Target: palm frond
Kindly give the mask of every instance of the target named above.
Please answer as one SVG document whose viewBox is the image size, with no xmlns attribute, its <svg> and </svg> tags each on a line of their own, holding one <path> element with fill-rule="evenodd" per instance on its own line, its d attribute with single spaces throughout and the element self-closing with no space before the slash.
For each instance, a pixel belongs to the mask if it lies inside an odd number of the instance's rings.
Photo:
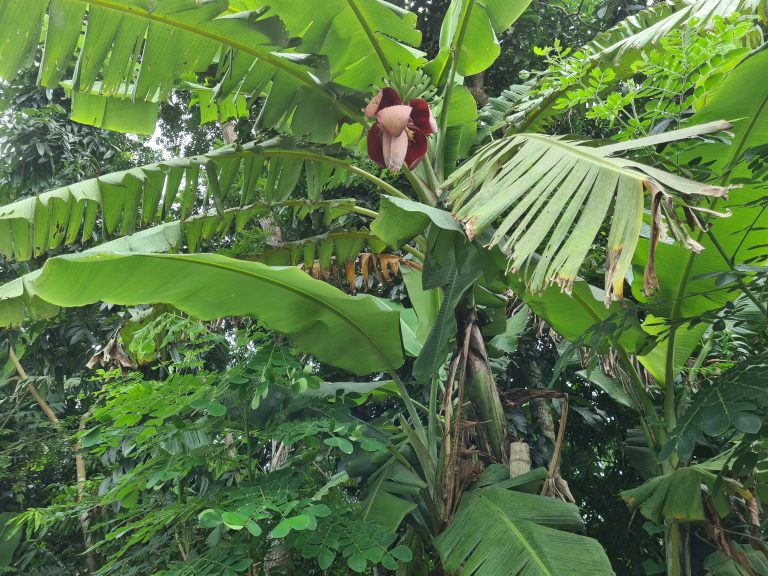
<svg viewBox="0 0 768 576">
<path fill-rule="evenodd" d="M 662 214 L 674 238 L 698 249 L 684 229 L 677 211 L 679 207 L 695 220 L 692 210 L 683 200 L 694 195 L 721 196 L 727 193 L 727 188 L 710 187 L 610 154 L 637 147 L 631 142 L 594 148 L 587 142 L 536 134 L 520 134 L 495 141 L 482 149 L 446 181 L 443 187 L 455 216 L 463 221 L 468 237 L 473 238 L 492 225 L 497 227 L 488 245 L 499 245 L 509 258 L 511 269 L 523 271 L 531 291 L 539 291 L 554 282 L 569 292 L 597 234 L 608 217 L 612 216 L 605 268 L 606 305 L 612 296 L 622 298 L 624 280 L 638 241 L 647 197 L 653 200 L 652 228 L 660 233 L 663 227 Z M 697 127 L 698 134 L 726 129 L 729 125 L 723 121 Z M 652 144 L 692 136 L 690 131 L 654 137 Z M 648 268 L 649 285 L 653 285 L 654 276 L 651 258 Z M 541 249 L 536 266 L 529 266 L 532 258 Z"/>
<path fill-rule="evenodd" d="M 276 209 L 290 210 L 298 221 L 315 212 L 322 212 L 329 221 L 349 212 L 355 201 L 342 199 L 316 202 L 309 202 L 300 200 L 288 201 L 270 206 L 262 202 L 239 208 L 227 209 L 221 215 L 213 211 L 189 217 L 185 220 L 172 220 L 126 236 L 100 244 L 80 252 L 84 254 L 111 253 L 154 253 L 186 251 L 192 253 L 196 252 L 204 242 L 218 241 L 238 234 L 248 225 Z M 39 276 L 41 270 L 36 270 L 0 286 L 0 326 L 4 327 L 21 325 L 24 321 L 46 319 L 58 313 L 59 308 L 44 302 L 30 293 L 31 282 Z M 262 259 L 271 265 L 290 265 L 284 258 L 277 262 L 267 258 Z M 292 252 L 289 248 L 286 252 L 290 258 Z"/>
<path fill-rule="evenodd" d="M 448 529 L 434 541 L 446 569 L 452 573 L 460 571 L 463 576 L 599 576 L 613 574 L 610 564 L 601 546 L 596 540 L 572 533 L 583 531 L 584 527 L 576 506 L 558 500 L 508 489 L 492 484 L 485 487 L 479 487 L 464 493 L 457 513 Z"/>
<path fill-rule="evenodd" d="M 416 15 L 379 0 L 329 0 L 319 12 L 314 1 L 276 1 L 244 0 L 233 3 L 234 11 L 227 0 L 35 0 L 25 4 L 13 0 L 0 1 L 0 77 L 9 78 L 33 62 L 42 30 L 43 51 L 38 80 L 43 87 L 57 88 L 75 64 L 71 86 L 76 95 L 76 118 L 81 121 L 128 131 L 151 132 L 157 106 L 185 75 L 215 70 L 217 98 L 224 99 L 234 94 L 257 94 L 269 88 L 261 119 L 268 128 L 280 125 L 298 135 L 311 134 L 317 141 L 330 142 L 339 117 L 359 114 L 359 107 L 346 99 L 351 91 L 365 91 L 394 65 L 417 65 L 423 55 L 412 47 L 420 44 L 421 34 L 415 27 Z M 152 113 L 149 119 L 129 110 L 134 104 Z M 381 57 L 380 62 L 365 57 L 375 50 Z"/>
<path fill-rule="evenodd" d="M 133 233 L 137 228 L 180 217 L 183 221 L 195 214 L 208 214 L 212 203 L 220 215 L 230 226 L 234 219 L 241 227 L 255 215 L 256 208 L 248 209 L 258 197 L 272 204 L 286 201 L 305 173 L 308 198 L 318 202 L 323 182 L 330 182 L 333 174 L 338 178 L 345 177 L 346 162 L 342 158 L 326 155 L 321 149 L 295 145 L 279 138 L 266 142 L 224 147 L 205 155 L 166 161 L 90 179 L 18 201 L 0 208 L 0 252 L 5 258 L 23 261 L 80 240 L 87 243 L 99 227 L 104 235 L 125 235 Z M 225 213 L 224 205 L 236 198 L 243 210 L 238 213 Z M 187 225 L 188 234 L 198 231 L 205 237 L 202 220 Z"/>
<path fill-rule="evenodd" d="M 673 31 L 694 21 L 700 29 L 709 29 L 715 25 L 719 19 L 736 14 L 755 14 L 767 6 L 765 0 L 701 0 L 689 1 L 676 2 L 671 6 L 667 4 L 659 4 L 630 16 L 612 28 L 593 39 L 587 46 L 593 60 L 598 60 L 613 66 L 629 65 L 628 59 L 636 57 L 639 51 L 652 46 L 656 49 L 660 40 Z"/>
</svg>

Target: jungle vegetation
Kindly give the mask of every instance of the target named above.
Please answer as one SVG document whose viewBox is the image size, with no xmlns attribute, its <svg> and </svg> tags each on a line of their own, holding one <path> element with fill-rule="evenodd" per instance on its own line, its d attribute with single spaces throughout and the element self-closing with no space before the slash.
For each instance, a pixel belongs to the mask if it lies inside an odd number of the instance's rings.
<svg viewBox="0 0 768 576">
<path fill-rule="evenodd" d="M 0 574 L 129 576 L 348 575 L 443 576 L 768 575 L 768 353 L 768 58 L 766 0 L 671 0 L 640 5 L 608 0 L 0 0 Z"/>
</svg>

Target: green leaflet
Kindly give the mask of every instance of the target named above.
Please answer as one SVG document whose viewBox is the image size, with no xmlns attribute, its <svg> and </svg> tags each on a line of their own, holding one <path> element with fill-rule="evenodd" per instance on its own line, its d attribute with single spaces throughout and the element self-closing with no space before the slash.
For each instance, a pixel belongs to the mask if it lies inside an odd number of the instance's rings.
<svg viewBox="0 0 768 576">
<path fill-rule="evenodd" d="M 216 102 L 213 89 L 195 85 L 193 87 L 200 109 L 201 116 L 200 121 L 200 125 L 212 122 L 223 121 L 245 117 L 248 117 L 250 113 L 247 100 L 244 95 L 238 95 L 232 94 Z"/>
<path fill-rule="evenodd" d="M 671 32 L 687 24 L 694 18 L 698 19 L 697 26 L 711 28 L 717 17 L 727 17 L 736 13 L 755 14 L 765 9 L 765 0 L 699 0 L 691 3 L 679 0 L 671 3 L 658 3 L 625 19 L 612 28 L 599 35 L 579 50 L 589 55 L 590 62 L 595 64 L 606 63 L 617 72 L 617 80 L 621 80 L 631 73 L 631 64 L 642 50 L 651 46 L 658 51 L 663 45 L 658 41 Z M 481 131 L 481 138 L 509 123 L 518 131 L 532 130 L 543 125 L 554 116 L 564 113 L 565 109 L 558 110 L 553 107 L 562 92 L 553 88 L 542 90 L 542 84 L 552 77 L 543 76 L 521 85 L 513 85 L 498 98 L 492 98 L 480 114 L 487 126 Z M 730 120 L 736 117 L 726 116 Z"/>
<path fill-rule="evenodd" d="M 768 138 L 768 90 L 755 90 L 755 81 L 765 69 L 768 64 L 768 50 L 761 49 L 740 63 L 723 81 L 707 99 L 703 108 L 696 113 L 692 119 L 695 124 L 700 124 L 721 118 L 733 120 L 733 132 L 737 135 L 732 144 L 713 144 L 705 148 L 707 154 L 717 158 L 721 163 L 725 164 L 753 146 L 765 143 Z"/>
<path fill-rule="evenodd" d="M 300 348 L 316 356 L 319 360 L 360 375 L 397 368 L 403 363 L 399 315 L 384 308 L 375 298 L 368 296 L 350 297 L 325 283 L 313 279 L 296 268 L 271 268 L 260 263 L 240 261 L 216 255 L 99 254 L 60 257 L 49 260 L 28 288 L 33 295 L 58 306 L 80 306 L 100 301 L 118 304 L 166 303 L 205 321 L 225 316 L 253 316 L 274 330 L 284 333 Z"/>
<path fill-rule="evenodd" d="M 714 437 L 722 436 L 733 430 L 746 434 L 753 434 L 758 432 L 762 423 L 761 417 L 768 407 L 768 354 L 763 352 L 730 369 L 720 376 L 704 383 L 698 391 L 691 396 L 690 402 L 679 418 L 677 427 L 671 431 L 669 443 L 662 448 L 662 454 L 676 449 L 682 461 L 688 461 L 697 442 L 701 440 L 705 434 Z"/>
</svg>

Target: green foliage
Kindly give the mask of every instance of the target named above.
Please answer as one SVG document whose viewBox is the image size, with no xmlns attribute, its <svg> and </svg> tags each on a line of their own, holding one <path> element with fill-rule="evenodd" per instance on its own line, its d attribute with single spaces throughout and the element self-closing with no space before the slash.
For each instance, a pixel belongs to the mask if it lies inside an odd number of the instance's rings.
<svg viewBox="0 0 768 576">
<path fill-rule="evenodd" d="M 365 573 L 369 566 L 379 565 L 388 570 L 397 570 L 401 563 L 409 562 L 412 558 L 411 550 L 403 545 L 392 546 L 397 539 L 397 534 L 374 523 L 354 521 L 350 518 L 334 518 L 329 521 L 320 520 L 316 530 L 293 534 L 290 540 L 291 545 L 300 550 L 303 558 L 316 559 L 317 565 L 322 571 L 328 571 L 341 555 L 347 566 L 356 573 Z"/>
<path fill-rule="evenodd" d="M 718 377 L 712 378 L 702 384 L 696 392 L 691 395 L 689 403 L 680 415 L 677 427 L 673 430 L 668 444 L 663 447 L 661 458 L 675 449 L 682 460 L 687 461 L 690 457 L 696 444 L 702 440 L 705 434 L 711 437 L 728 437 L 735 432 L 747 435 L 758 433 L 763 425 L 761 416 L 767 407 L 768 397 L 766 393 L 766 373 L 765 354 L 760 354 L 756 357 L 747 359 Z"/>
<path fill-rule="evenodd" d="M 73 306 L 99 301 L 129 304 L 152 302 L 169 304 L 198 318 L 214 319 L 223 315 L 239 315 L 256 317 L 270 327 L 291 337 L 299 347 L 315 355 L 321 360 L 359 374 L 395 368 L 403 363 L 399 332 L 398 315 L 385 309 L 371 296 L 350 297 L 296 269 L 286 268 L 271 268 L 260 263 L 239 261 L 216 255 L 126 255 L 105 254 L 94 256 L 61 257 L 49 261 L 35 282 L 34 293 L 55 305 Z M 198 283 L 191 291 L 188 285 L 173 285 L 173 278 L 183 276 Z M 261 298 L 254 301 L 243 296 L 254 290 L 260 290 Z M 217 287 L 221 283 L 228 284 L 230 292 L 223 298 Z M 116 285 L 111 281 L 118 273 L 124 275 L 123 285 Z M 352 359 L 346 352 L 354 346 L 358 354 Z M 222 305 L 230 307 L 226 312 Z"/>
<path fill-rule="evenodd" d="M 0 499 L 10 504 L 18 532 L 0 534 L 0 562 L 33 575 L 54 565 L 68 573 L 189 575 L 382 573 L 560 574 L 613 572 L 601 544 L 579 531 L 601 536 L 618 571 L 650 573 L 665 562 L 674 576 L 692 559 L 691 573 L 752 570 L 746 545 L 764 536 L 760 520 L 766 492 L 761 390 L 762 356 L 751 353 L 765 342 L 764 148 L 766 96 L 759 84 L 767 51 L 760 49 L 763 0 L 707 0 L 651 6 L 605 31 L 620 11 L 612 0 L 584 5 L 460 0 L 413 4 L 423 16 L 382 0 L 241 0 L 0 1 L 0 75 L 9 78 L 32 63 L 43 86 L 68 90 L 71 118 L 115 130 L 151 133 L 161 110 L 160 145 L 193 149 L 190 157 L 139 164 L 140 147 L 122 142 L 120 159 L 145 166 L 83 179 L 94 158 L 59 162 L 53 146 L 37 136 L 56 129 L 62 109 L 39 107 L 21 119 L 35 130 L 15 137 L 21 162 L 7 170 L 27 180 L 29 162 L 46 159 L 64 186 L 6 206 L 0 215 L 0 250 L 11 282 L 0 288 L 0 324 L 21 327 L 4 339 L 0 388 Z M 376 86 L 395 86 L 413 113 L 439 128 L 417 168 L 373 174 L 365 160 L 366 102 Z M 549 69 L 504 92 L 478 115 L 486 74 L 499 86 L 493 66 L 503 51 L 532 53 L 515 35 L 522 28 L 551 47 L 537 51 Z M 171 129 L 189 103 L 205 122 L 217 121 L 226 145 L 205 153 L 214 129 Z M 510 478 L 507 437 L 528 442 L 536 471 Z M 638 530 L 617 492 L 648 519 L 638 539 L 616 536 L 615 523 Z M 675 546 L 679 530 L 691 531 L 708 549 L 694 556 Z M 375 296 L 351 296 L 338 289 L 370 289 L 370 266 L 385 278 Z M 566 476 L 585 510 L 537 492 L 569 495 Z M 585 132 L 579 137 L 533 133 L 544 126 Z M 563 12 L 557 25 L 535 23 L 554 9 Z M 406 122 L 397 145 L 418 136 Z M 81 312 L 60 310 L 102 302 Z M 375 121 L 391 122 L 383 107 Z"/>
<path fill-rule="evenodd" d="M 0 192 L 4 204 L 57 187 L 93 177 L 106 172 L 129 168 L 138 160 L 147 163 L 153 160 L 154 153 L 142 143 L 115 133 L 104 132 L 67 120 L 69 103 L 62 90 L 45 91 L 35 87 L 33 75 L 28 71 L 11 83 L 4 83 L 0 88 L 0 103 L 5 110 L 0 129 L 2 157 L 0 164 Z"/>
<path fill-rule="evenodd" d="M 712 512 L 724 518 L 731 512 L 730 497 L 738 495 L 752 497 L 738 483 L 730 479 L 718 478 L 717 474 L 709 471 L 704 465 L 679 468 L 670 474 L 653 478 L 638 488 L 623 492 L 622 496 L 632 509 L 639 509 L 643 515 L 657 523 L 666 521 L 691 522 L 705 521 L 708 517 L 705 502 L 710 503 Z"/>
<path fill-rule="evenodd" d="M 664 194 L 671 204 L 673 196 L 707 195 L 718 196 L 725 194 L 725 189 L 706 189 L 701 185 L 627 159 L 612 157 L 616 153 L 642 146 L 641 142 L 599 147 L 589 143 L 534 134 L 522 134 L 498 140 L 482 148 L 444 183 L 453 212 L 463 222 L 470 240 L 501 219 L 490 241 L 490 246 L 499 245 L 509 257 L 511 270 L 523 272 L 532 291 L 540 290 L 552 283 L 558 283 L 566 292 L 570 290 L 593 242 L 612 208 L 613 216 L 608 240 L 605 282 L 606 305 L 613 294 L 620 299 L 623 295 L 624 279 L 639 239 L 644 212 L 645 191 Z M 689 238 L 678 223 L 680 218 L 673 209 L 665 212 L 670 229 L 678 240 L 685 241 Z M 725 129 L 727 124 L 700 126 L 705 132 Z M 537 251 L 542 250 L 534 268 L 530 263 Z M 671 132 L 660 139 L 676 140 L 678 136 Z"/>
<path fill-rule="evenodd" d="M 494 485 L 478 487 L 465 493 L 453 523 L 435 542 L 447 570 L 457 570 L 463 566 L 463 572 L 480 576 L 525 574 L 529 575 L 550 574 L 613 574 L 609 561 L 596 541 L 566 531 L 578 532 L 584 526 L 575 506 L 552 499 L 520 492 L 513 488 L 531 480 L 523 476 L 512 479 L 508 487 Z"/>
<path fill-rule="evenodd" d="M 739 63 L 753 46 L 755 33 L 753 19 L 733 15 L 728 18 L 714 17 L 712 28 L 702 28 L 698 20 L 688 21 L 685 27 L 672 31 L 659 40 L 658 48 L 643 51 L 639 60 L 631 64 L 632 77 L 621 86 L 621 91 L 615 90 L 617 75 L 612 68 L 590 67 L 586 55 L 580 60 L 569 58 L 565 50 L 542 51 L 551 70 L 560 80 L 559 92 L 564 93 L 557 101 L 554 108 L 563 110 L 586 105 L 586 117 L 609 129 L 618 128 L 615 138 L 625 140 L 657 133 L 670 127 L 679 127 L 688 111 L 700 109 L 708 97 L 733 67 Z M 670 94 L 682 94 L 684 98 L 670 98 Z"/>
<path fill-rule="evenodd" d="M 608 88 L 599 82 L 607 73 L 598 73 L 592 78 L 598 86 L 589 83 L 592 68 L 605 64 L 613 70 L 608 74 L 620 81 L 633 75 L 632 65 L 643 51 L 653 46 L 657 54 L 665 37 L 679 35 L 681 27 L 693 23 L 699 31 L 717 28 L 722 25 L 722 19 L 737 15 L 761 15 L 766 7 L 762 0 L 750 0 L 734 3 L 717 0 L 699 0 L 691 3 L 660 3 L 626 18 L 610 29 L 597 35 L 591 42 L 577 49 L 561 49 L 559 44 L 546 44 L 567 59 L 559 60 L 556 65 L 532 76 L 526 72 L 523 84 L 513 85 L 498 98 L 493 98 L 481 112 L 481 118 L 485 126 L 481 133 L 485 135 L 507 125 L 520 132 L 544 126 L 568 110 L 564 107 L 557 108 L 556 103 L 570 87 L 583 82 L 590 93 L 597 87 Z M 549 53 L 549 49 L 541 49 L 541 55 Z"/>
<path fill-rule="evenodd" d="M 156 548 L 152 572 L 172 574 L 239 574 L 269 554 L 270 547 L 283 545 L 326 569 L 337 557 L 360 573 L 371 563 L 388 566 L 410 559 L 409 551 L 396 543 L 397 533 L 370 522 L 356 522 L 353 515 L 356 505 L 337 482 L 322 486 L 324 473 L 334 470 L 336 457 L 358 449 L 369 452 L 387 451 L 385 444 L 371 436 L 366 426 L 352 418 L 344 405 L 315 398 L 309 411 L 301 393 L 319 382 L 309 366 L 303 366 L 293 350 L 270 343 L 269 338 L 247 329 L 243 335 L 257 336 L 254 349 L 241 362 L 222 373 L 200 370 L 199 362 L 178 361 L 165 380 L 146 380 L 139 374 L 117 375 L 105 372 L 98 408 L 93 409 L 93 423 L 79 435 L 81 445 L 104 463 L 106 473 L 100 481 L 97 495 L 68 510 L 62 507 L 27 511 L 18 518 L 27 538 L 40 537 L 81 510 L 114 509 L 101 526 L 105 534 L 97 549 L 108 556 L 99 573 L 108 574 L 132 573 L 131 566 L 147 548 Z M 202 325 L 164 313 L 137 332 L 133 342 L 165 336 L 157 350 L 166 353 L 182 344 L 206 356 L 219 341 Z M 260 447 L 273 442 L 284 443 L 288 462 L 314 461 L 320 475 L 305 474 L 300 466 L 261 464 Z M 251 398 L 273 402 L 277 393 L 295 407 L 281 412 L 265 412 Z M 170 551 L 184 549 L 181 562 Z"/>
</svg>

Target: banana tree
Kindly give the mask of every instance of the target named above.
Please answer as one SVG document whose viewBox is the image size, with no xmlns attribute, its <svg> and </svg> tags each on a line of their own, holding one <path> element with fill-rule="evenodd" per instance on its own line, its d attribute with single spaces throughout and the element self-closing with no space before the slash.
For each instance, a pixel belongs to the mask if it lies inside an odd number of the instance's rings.
<svg viewBox="0 0 768 576">
<path fill-rule="evenodd" d="M 527 8 L 528 2 L 452 0 L 441 28 L 438 55 L 430 62 L 418 48 L 421 37 L 414 14 L 382 0 L 333 0 L 318 11 L 316 3 L 281 0 L 34 0 L 30 3 L 0 2 L 0 76 L 9 77 L 31 63 L 40 49 L 39 83 L 49 89 L 63 84 L 72 96 L 72 119 L 104 128 L 143 134 L 154 131 L 158 105 L 175 89 L 199 89 L 187 79 L 205 74 L 214 88 L 207 101 L 226 117 L 244 108 L 231 105 L 241 97 L 258 103 L 259 141 L 227 145 L 204 155 L 162 162 L 78 183 L 5 206 L 0 213 L 0 252 L 6 260 L 39 261 L 79 241 L 88 252 L 58 256 L 0 289 L 0 321 L 8 327 L 57 313 L 58 308 L 104 301 L 116 304 L 164 303 L 205 320 L 234 314 L 256 318 L 320 361 L 358 375 L 386 373 L 395 384 L 405 411 L 400 423 L 405 436 L 389 461 L 369 477 L 363 519 L 386 523 L 394 532 L 406 521 L 420 547 L 438 551 L 444 571 L 478 575 L 611 573 L 610 563 L 596 542 L 570 533 L 583 527 L 574 506 L 524 492 L 540 488 L 541 472 L 515 480 L 508 473 L 510 442 L 504 406 L 489 361 L 487 341 L 504 331 L 510 290 L 570 341 L 616 351 L 628 375 L 626 397 L 636 410 L 650 451 L 658 455 L 676 428 L 675 378 L 701 337 L 701 329 L 680 330 L 697 310 L 684 309 L 691 283 L 713 258 L 733 269 L 743 240 L 731 255 L 715 223 L 737 172 L 728 168 L 718 182 L 702 184 L 643 160 L 644 149 L 695 139 L 695 153 L 721 157 L 722 148 L 700 137 L 733 129 L 740 139 L 727 151 L 735 162 L 764 132 L 765 94 L 743 90 L 745 111 L 727 106 L 730 85 L 721 86 L 688 127 L 628 142 L 607 143 L 531 132 L 492 134 L 503 123 L 485 124 L 462 78 L 488 69 L 499 54 L 499 38 Z M 327 223 L 348 212 L 369 220 L 366 229 L 323 235 L 241 260 L 196 252 L 209 240 L 235 235 L 267 213 L 288 210 L 323 213 Z M 354 262 L 390 247 L 414 268 L 403 275 L 411 309 L 370 295 L 350 296 L 277 260 L 321 271 L 342 264 L 354 283 Z M 654 15 L 653 33 L 640 33 L 634 19 L 611 31 L 612 44 L 594 53 L 628 65 L 630 54 L 674 29 L 670 23 L 705 16 L 702 27 L 736 10 L 733 4 L 705 1 Z M 322 198 L 329 181 L 361 179 L 380 193 L 379 207 Z M 597 288 L 578 277 L 598 234 L 607 229 L 605 284 Z M 621 302 L 634 263 L 633 298 L 654 312 L 640 324 L 636 309 Z M 552 116 L 544 84 L 527 104 L 532 114 Z M 674 473 L 680 464 L 679 454 L 668 449 L 659 471 Z M 629 356 L 636 355 L 656 381 L 649 389 Z M 669 573 L 681 574 L 679 548 L 669 545 Z M 749 74 L 764 52 L 747 59 L 733 75 Z M 619 329 L 588 337 L 620 317 Z M 668 527 L 670 543 L 680 540 L 674 519 Z M 687 263 L 680 279 L 670 268 L 682 259 Z M 679 245 L 657 241 L 664 228 Z M 739 225 L 758 217 L 740 210 Z M 658 329 L 662 317 L 669 317 L 669 334 Z M 412 397 L 426 389 L 427 407 Z M 656 407 L 655 390 L 663 391 L 663 407 Z M 757 12 L 755 1 L 739 7 Z"/>
</svg>

